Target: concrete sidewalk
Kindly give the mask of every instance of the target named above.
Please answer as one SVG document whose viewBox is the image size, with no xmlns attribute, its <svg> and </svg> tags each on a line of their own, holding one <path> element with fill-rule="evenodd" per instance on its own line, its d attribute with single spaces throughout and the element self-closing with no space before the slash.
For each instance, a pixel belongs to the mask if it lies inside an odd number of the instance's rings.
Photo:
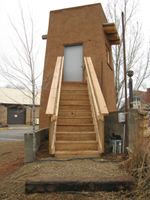
<svg viewBox="0 0 150 200">
<path fill-rule="evenodd" d="M 0 128 L 0 141 L 12 141 L 16 140 L 16 141 L 20 140 L 24 140 L 24 134 L 27 133 L 32 133 L 33 127 L 32 125 L 9 125 L 9 127 L 4 127 Z M 37 126 L 36 124 L 35 130 L 37 131 L 39 128 L 38 124 Z"/>
</svg>

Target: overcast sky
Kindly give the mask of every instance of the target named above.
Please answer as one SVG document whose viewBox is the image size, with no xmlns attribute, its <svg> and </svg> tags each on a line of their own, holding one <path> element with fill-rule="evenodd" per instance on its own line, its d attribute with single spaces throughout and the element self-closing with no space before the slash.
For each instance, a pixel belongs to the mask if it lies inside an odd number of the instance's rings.
<svg viewBox="0 0 150 200">
<path fill-rule="evenodd" d="M 37 37 L 39 41 L 41 49 L 39 60 L 39 64 L 42 68 L 44 64 L 45 46 L 46 42 L 41 39 L 42 34 L 47 34 L 49 15 L 50 10 L 55 10 L 65 8 L 72 7 L 89 4 L 98 3 L 102 3 L 104 10 L 107 2 L 107 0 L 96 1 L 94 0 L 41 0 L 20 0 L 21 4 L 25 12 L 27 8 L 27 2 L 36 22 L 37 28 Z M 12 54 L 11 44 L 10 43 L 10 39 L 13 39 L 13 35 L 11 27 L 8 19 L 8 15 L 16 24 L 19 16 L 19 11 L 18 0 L 0 0 L 0 56 L 4 54 Z M 141 0 L 140 10 L 140 18 L 142 22 L 143 26 L 143 32 L 146 39 L 150 36 L 150 21 L 149 23 L 150 15 L 150 10 L 149 12 L 150 5 L 150 1 L 148 0 Z M 2 80 L 0 80 L 0 86 L 4 86 L 6 82 L 2 82 Z"/>
</svg>

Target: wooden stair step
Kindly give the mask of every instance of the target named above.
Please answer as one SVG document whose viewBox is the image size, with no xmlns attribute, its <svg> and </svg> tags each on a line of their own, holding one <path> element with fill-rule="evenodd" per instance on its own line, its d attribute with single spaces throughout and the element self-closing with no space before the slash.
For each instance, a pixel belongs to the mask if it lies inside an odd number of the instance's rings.
<svg viewBox="0 0 150 200">
<path fill-rule="evenodd" d="M 83 124 L 85 125 L 81 124 L 73 125 L 61 124 L 57 124 L 57 131 L 60 132 L 67 132 L 74 131 L 72 132 L 87 131 L 94 131 L 94 125 L 92 124 Z"/>
<path fill-rule="evenodd" d="M 92 116 L 88 116 L 84 115 L 85 116 L 71 116 L 73 117 L 67 116 L 58 116 L 59 119 L 92 119 Z"/>
<path fill-rule="evenodd" d="M 59 108 L 60 111 L 65 110 L 89 110 L 90 112 L 91 108 L 90 105 L 60 105 Z"/>
<path fill-rule="evenodd" d="M 59 110 L 59 117 L 65 117 L 63 116 L 70 117 L 85 117 L 83 116 L 89 117 L 87 116 L 91 117 L 92 116 L 91 111 L 92 110 Z"/>
<path fill-rule="evenodd" d="M 59 141 L 57 140 L 66 141 L 76 141 L 91 140 L 96 140 L 96 133 L 94 132 L 57 132 L 56 135 L 56 140 Z"/>
<path fill-rule="evenodd" d="M 62 93 L 60 99 L 60 100 L 64 100 L 66 99 L 69 100 L 80 99 L 84 100 L 83 99 L 89 100 L 89 98 L 88 94 L 74 94 L 64 93 L 66 94 Z"/>
<path fill-rule="evenodd" d="M 86 90 L 87 92 L 87 85 L 70 85 L 72 86 L 68 85 L 62 85 L 61 89 L 62 91 L 65 90 Z"/>
<path fill-rule="evenodd" d="M 85 150 L 83 151 L 80 150 L 76 151 L 56 151 L 55 153 L 55 157 L 58 158 L 67 158 L 84 157 L 82 158 L 86 157 L 85 158 L 89 157 L 93 157 L 97 158 L 95 157 L 100 157 L 100 155 L 98 151 L 99 150 L 91 150 L 91 151 L 89 150 L 85 151 Z"/>
<path fill-rule="evenodd" d="M 64 94 L 70 95 L 68 94 L 73 95 L 73 94 L 76 95 L 82 95 L 80 94 L 84 95 L 88 95 L 88 91 L 86 90 L 61 90 L 61 95 Z"/>
<path fill-rule="evenodd" d="M 93 124 L 93 119 L 91 118 L 58 118 L 58 126 L 60 124 L 64 124 L 65 126 L 65 124 L 69 125 L 70 123 L 70 125 L 83 124 Z"/>
<path fill-rule="evenodd" d="M 63 105 L 68 105 L 66 106 L 74 105 L 78 105 L 76 106 L 81 105 L 90 105 L 90 104 L 89 100 L 61 100 L 60 102 L 60 106 Z"/>
<path fill-rule="evenodd" d="M 70 85 L 68 86 L 75 85 L 87 85 L 87 82 L 83 82 L 82 80 L 82 82 L 78 81 L 79 82 L 69 81 L 64 81 L 63 80 L 62 85 Z"/>
<path fill-rule="evenodd" d="M 95 131 L 89 131 L 83 132 L 84 131 L 80 132 L 57 132 L 57 134 L 67 134 L 65 135 L 70 134 L 95 134 Z"/>
<path fill-rule="evenodd" d="M 67 150 L 75 150 L 73 151 L 80 150 L 97 150 L 98 148 L 98 146 L 97 141 L 93 141 L 89 140 L 91 141 L 56 141 L 55 145 L 55 149 L 56 151 Z"/>
</svg>

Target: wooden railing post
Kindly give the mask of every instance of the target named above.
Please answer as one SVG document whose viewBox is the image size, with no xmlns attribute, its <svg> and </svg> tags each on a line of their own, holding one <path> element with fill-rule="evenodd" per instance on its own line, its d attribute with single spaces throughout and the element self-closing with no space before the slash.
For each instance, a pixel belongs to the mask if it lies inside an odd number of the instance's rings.
<svg viewBox="0 0 150 200">
<path fill-rule="evenodd" d="M 104 120 L 99 120 L 99 132 L 102 146 L 101 152 L 102 151 L 101 153 L 104 153 Z"/>
<path fill-rule="evenodd" d="M 53 122 L 51 120 L 51 115 L 49 118 L 49 154 L 51 154 L 52 138 L 53 138 Z"/>
</svg>

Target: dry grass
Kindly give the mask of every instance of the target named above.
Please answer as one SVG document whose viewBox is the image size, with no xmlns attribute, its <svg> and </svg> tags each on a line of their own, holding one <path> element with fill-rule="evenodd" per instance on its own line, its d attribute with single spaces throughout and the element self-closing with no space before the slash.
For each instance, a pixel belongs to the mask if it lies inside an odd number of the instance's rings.
<svg viewBox="0 0 150 200">
<path fill-rule="evenodd" d="M 138 151 L 139 151 L 138 153 L 140 154 L 139 159 L 139 163 L 137 169 L 135 168 L 134 172 L 136 176 L 137 173 L 137 189 L 136 193 L 137 199 L 149 199 L 150 197 L 150 138 L 144 138 L 142 141 L 142 143 L 141 148 L 137 147 Z M 137 154 L 136 152 L 133 153 Z"/>
<path fill-rule="evenodd" d="M 132 153 L 129 154 L 129 159 L 125 161 L 125 162 L 121 164 L 121 167 L 126 169 L 126 171 L 130 173 L 133 177 L 134 176 L 137 182 L 137 186 L 135 190 L 133 191 L 133 195 L 135 199 L 150 199 L 150 138 L 146 138 L 138 137 L 133 143 Z"/>
</svg>

